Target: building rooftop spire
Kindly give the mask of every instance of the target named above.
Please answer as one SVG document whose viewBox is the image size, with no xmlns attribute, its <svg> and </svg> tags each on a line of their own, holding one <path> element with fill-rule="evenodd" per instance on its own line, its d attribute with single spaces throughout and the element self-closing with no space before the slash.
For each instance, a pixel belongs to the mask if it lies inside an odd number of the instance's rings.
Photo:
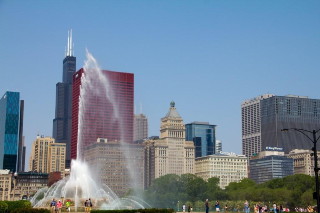
<svg viewBox="0 0 320 213">
<path fill-rule="evenodd" d="M 181 117 L 177 111 L 175 107 L 175 102 L 173 101 L 170 102 L 170 107 L 168 112 L 165 116 L 165 117 L 176 118 L 181 118 Z"/>
</svg>

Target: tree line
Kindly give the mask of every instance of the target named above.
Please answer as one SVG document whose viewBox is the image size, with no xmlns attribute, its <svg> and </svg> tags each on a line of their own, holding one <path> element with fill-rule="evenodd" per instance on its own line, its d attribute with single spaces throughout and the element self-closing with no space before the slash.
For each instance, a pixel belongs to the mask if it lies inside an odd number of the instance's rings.
<svg viewBox="0 0 320 213">
<path fill-rule="evenodd" d="M 306 207 L 310 205 L 316 205 L 316 201 L 313 199 L 312 194 L 315 190 L 315 184 L 314 177 L 307 175 L 299 174 L 271 180 L 261 184 L 256 184 L 253 180 L 246 178 L 238 182 L 232 182 L 224 189 L 219 188 L 219 178 L 214 177 L 210 178 L 206 181 L 192 174 L 184 174 L 180 176 L 173 174 L 168 174 L 154 180 L 150 187 L 146 190 L 140 192 L 144 200 L 152 206 L 159 208 L 166 208 L 181 209 L 183 204 L 192 206 L 195 211 L 204 211 L 204 199 L 209 199 L 211 208 L 218 199 L 222 208 L 226 203 L 229 210 L 243 211 L 243 201 L 248 200 L 251 205 L 256 204 L 271 205 L 275 202 L 291 209 L 298 207 Z"/>
</svg>

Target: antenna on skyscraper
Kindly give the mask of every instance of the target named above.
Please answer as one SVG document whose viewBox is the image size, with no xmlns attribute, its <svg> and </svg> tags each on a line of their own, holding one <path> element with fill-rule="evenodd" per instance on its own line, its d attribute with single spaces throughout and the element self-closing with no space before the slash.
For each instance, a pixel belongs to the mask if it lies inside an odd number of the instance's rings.
<svg viewBox="0 0 320 213">
<path fill-rule="evenodd" d="M 67 49 L 67 56 L 69 56 L 70 46 L 70 32 L 68 29 L 68 36 Z"/>
<path fill-rule="evenodd" d="M 72 35 L 72 28 L 70 31 L 70 56 L 74 55 L 73 54 L 73 48 Z"/>
<path fill-rule="evenodd" d="M 72 28 L 69 32 L 68 30 L 68 40 L 67 45 L 66 56 L 73 56 L 74 52 L 73 54 L 74 45 L 72 39 Z"/>
</svg>

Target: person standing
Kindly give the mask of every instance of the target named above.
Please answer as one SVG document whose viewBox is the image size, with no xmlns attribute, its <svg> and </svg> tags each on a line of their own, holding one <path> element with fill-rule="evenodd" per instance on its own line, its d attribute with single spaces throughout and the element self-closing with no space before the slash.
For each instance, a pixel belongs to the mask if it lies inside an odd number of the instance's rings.
<svg viewBox="0 0 320 213">
<path fill-rule="evenodd" d="M 220 206 L 219 201 L 216 201 L 215 206 L 216 212 L 220 212 Z"/>
<path fill-rule="evenodd" d="M 273 212 L 276 213 L 277 213 L 277 206 L 275 202 L 273 205 Z"/>
<path fill-rule="evenodd" d="M 62 206 L 62 202 L 59 200 L 56 205 L 57 209 L 56 207 L 57 211 L 58 212 L 60 213 L 61 211 Z"/>
<path fill-rule="evenodd" d="M 250 211 L 249 204 L 247 200 L 246 200 L 244 204 L 244 207 L 245 213 L 249 213 Z"/>
<path fill-rule="evenodd" d="M 68 199 L 65 205 L 66 205 L 66 209 L 69 213 L 70 211 L 70 201 Z"/>
<path fill-rule="evenodd" d="M 206 199 L 205 204 L 206 213 L 209 213 L 209 203 L 208 199 Z"/>
<path fill-rule="evenodd" d="M 89 197 L 88 204 L 88 212 L 92 211 L 91 210 L 93 205 L 91 199 Z"/>
<path fill-rule="evenodd" d="M 88 210 L 88 200 L 86 200 L 84 204 L 85 208 L 85 213 L 89 213 Z"/>
<path fill-rule="evenodd" d="M 228 205 L 226 203 L 225 208 L 225 213 L 228 213 Z"/>
<path fill-rule="evenodd" d="M 54 213 L 56 208 L 56 203 L 55 199 L 53 199 L 50 204 L 51 209 L 51 213 Z"/>
<path fill-rule="evenodd" d="M 183 212 L 185 212 L 186 208 L 186 205 L 184 203 L 182 207 Z"/>
</svg>

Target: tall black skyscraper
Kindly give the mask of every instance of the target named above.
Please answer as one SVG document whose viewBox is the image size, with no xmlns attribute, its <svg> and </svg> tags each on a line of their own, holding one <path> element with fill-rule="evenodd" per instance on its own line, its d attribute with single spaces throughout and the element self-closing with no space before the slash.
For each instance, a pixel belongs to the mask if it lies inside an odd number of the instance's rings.
<svg viewBox="0 0 320 213">
<path fill-rule="evenodd" d="M 66 52 L 66 56 L 63 61 L 63 73 L 62 82 L 56 83 L 56 98 L 55 117 L 53 120 L 53 138 L 55 138 L 57 143 L 66 143 L 66 168 L 70 168 L 70 155 L 71 151 L 70 147 L 71 139 L 71 123 L 72 93 L 72 77 L 76 69 L 76 57 L 73 56 L 73 54 L 72 29 L 68 34 L 68 44 Z"/>
<path fill-rule="evenodd" d="M 266 150 L 267 147 L 274 147 L 283 148 L 284 153 L 288 153 L 294 149 L 310 149 L 314 145 L 305 136 L 298 132 L 294 131 L 286 133 L 281 132 L 281 129 L 288 128 L 294 128 L 310 130 L 310 131 L 320 129 L 320 99 L 311 99 L 305 96 L 288 95 L 286 96 L 277 96 L 270 94 L 266 94 L 242 103 L 242 134 L 243 154 L 249 157 L 259 152 Z M 317 150 L 320 150 L 319 145 Z"/>
<path fill-rule="evenodd" d="M 23 130 L 23 126 L 24 108 L 24 100 L 20 100 L 20 108 L 19 125 L 19 133 L 18 150 L 17 168 L 18 173 L 19 172 L 24 172 L 25 166 L 25 148 L 24 143 Z"/>
</svg>

